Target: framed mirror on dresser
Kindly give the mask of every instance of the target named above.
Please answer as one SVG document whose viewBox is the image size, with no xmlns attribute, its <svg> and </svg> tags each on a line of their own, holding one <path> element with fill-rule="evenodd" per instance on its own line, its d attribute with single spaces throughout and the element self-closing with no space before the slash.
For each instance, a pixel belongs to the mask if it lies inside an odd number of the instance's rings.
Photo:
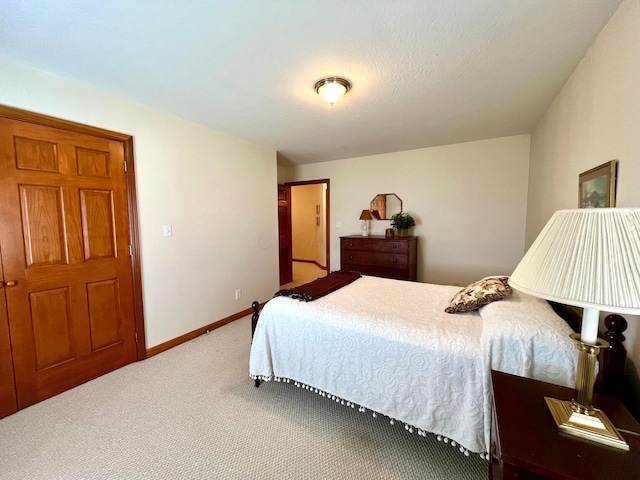
<svg viewBox="0 0 640 480">
<path fill-rule="evenodd" d="M 382 194 L 378 194 L 370 201 L 370 210 L 374 218 L 378 220 L 390 220 L 392 216 L 403 211 L 403 201 L 394 193 L 384 193 Z"/>
</svg>

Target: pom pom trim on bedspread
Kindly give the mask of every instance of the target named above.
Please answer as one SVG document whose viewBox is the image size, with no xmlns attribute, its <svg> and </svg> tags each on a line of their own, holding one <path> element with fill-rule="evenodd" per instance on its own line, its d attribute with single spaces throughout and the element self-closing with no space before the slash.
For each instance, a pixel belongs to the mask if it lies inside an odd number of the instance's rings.
<svg viewBox="0 0 640 480">
<path fill-rule="evenodd" d="M 355 409 L 357 406 L 359 413 L 365 413 L 367 408 L 341 398 L 306 384 L 285 377 L 254 375 L 250 375 L 252 380 L 258 380 L 267 382 L 272 381 L 284 383 L 293 383 L 296 387 L 308 390 L 321 396 L 327 398 L 340 404 Z M 437 435 L 419 428 L 405 423 L 404 428 L 409 433 L 417 433 L 418 435 L 426 438 L 427 434 L 436 435 L 437 440 L 458 448 L 459 452 L 468 457 L 472 452 L 460 445 L 455 441 L 446 437 L 441 435 Z M 490 459 L 488 453 L 480 453 L 477 455 L 486 460 Z M 370 410 L 374 419 L 380 415 L 384 415 L 374 411 Z M 390 425 L 394 425 L 398 420 L 388 417 Z"/>
</svg>

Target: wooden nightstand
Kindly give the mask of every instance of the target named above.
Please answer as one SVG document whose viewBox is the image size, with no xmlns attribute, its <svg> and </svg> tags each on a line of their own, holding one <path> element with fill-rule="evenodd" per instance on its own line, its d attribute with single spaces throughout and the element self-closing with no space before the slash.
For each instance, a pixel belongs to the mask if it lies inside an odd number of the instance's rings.
<svg viewBox="0 0 640 480">
<path fill-rule="evenodd" d="M 640 437 L 620 431 L 631 448 L 628 452 L 560 433 L 544 400 L 546 396 L 570 401 L 575 390 L 555 385 L 493 371 L 492 370 L 493 394 L 490 451 L 489 478 L 494 480 L 529 479 L 595 480 L 640 479 Z M 616 427 L 640 433 L 640 426 L 618 399 L 594 394 L 594 405 L 604 411 Z"/>
</svg>

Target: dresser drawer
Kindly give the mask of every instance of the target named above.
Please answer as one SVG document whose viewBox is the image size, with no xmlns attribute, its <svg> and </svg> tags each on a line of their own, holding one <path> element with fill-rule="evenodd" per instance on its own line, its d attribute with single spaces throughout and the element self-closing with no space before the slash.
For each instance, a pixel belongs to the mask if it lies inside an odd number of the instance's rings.
<svg viewBox="0 0 640 480">
<path fill-rule="evenodd" d="M 381 277 L 404 280 L 415 280 L 410 277 L 409 269 L 406 269 L 368 265 L 342 264 L 341 266 L 342 270 L 358 272 L 364 275 Z"/>
<path fill-rule="evenodd" d="M 341 249 L 347 251 L 356 250 L 370 252 L 378 252 L 399 253 L 408 254 L 409 246 L 408 242 L 399 240 L 387 240 L 389 239 L 373 240 L 365 237 L 363 238 L 341 238 Z"/>
<path fill-rule="evenodd" d="M 417 280 L 417 236 L 389 238 L 377 235 L 367 236 L 354 235 L 340 238 L 340 261 L 341 269 L 355 271 L 368 275 L 415 281 Z"/>
<path fill-rule="evenodd" d="M 347 264 L 364 265 L 375 265 L 389 267 L 406 268 L 408 265 L 408 255 L 372 252 L 356 251 L 345 251 L 344 256 L 343 263 Z"/>
</svg>

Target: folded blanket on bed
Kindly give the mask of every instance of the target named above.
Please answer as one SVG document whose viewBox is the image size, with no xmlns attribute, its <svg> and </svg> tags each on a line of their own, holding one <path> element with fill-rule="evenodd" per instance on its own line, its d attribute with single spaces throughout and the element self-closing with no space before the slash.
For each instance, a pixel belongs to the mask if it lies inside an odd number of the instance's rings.
<svg viewBox="0 0 640 480">
<path fill-rule="evenodd" d="M 351 283 L 361 277 L 361 273 L 349 271 L 335 271 L 326 276 L 313 281 L 306 284 L 289 289 L 283 289 L 277 292 L 273 297 L 284 296 L 307 302 L 315 300 L 335 291 L 342 287 Z"/>
</svg>

